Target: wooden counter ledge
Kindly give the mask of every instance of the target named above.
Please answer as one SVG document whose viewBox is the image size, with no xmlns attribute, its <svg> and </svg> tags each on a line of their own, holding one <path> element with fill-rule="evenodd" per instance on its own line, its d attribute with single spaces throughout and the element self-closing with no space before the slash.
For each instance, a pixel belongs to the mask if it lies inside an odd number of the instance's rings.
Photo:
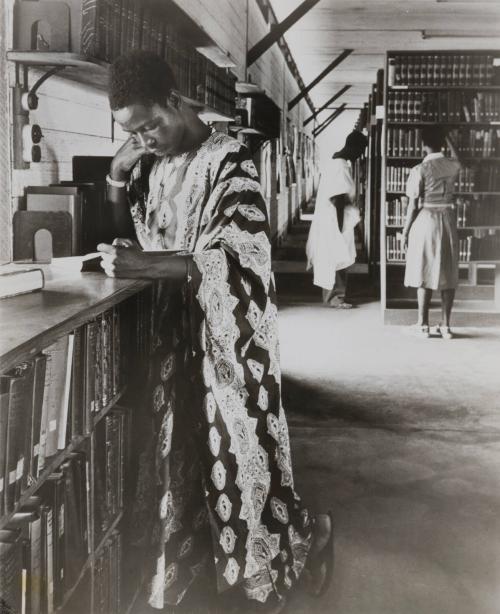
<svg viewBox="0 0 500 614">
<path fill-rule="evenodd" d="M 45 288 L 41 291 L 0 300 L 0 371 L 4 372 L 20 362 L 33 356 L 46 347 L 59 337 L 73 330 L 98 314 L 148 286 L 150 282 L 146 280 L 114 279 L 99 273 L 82 273 L 78 276 L 46 282 Z"/>
</svg>

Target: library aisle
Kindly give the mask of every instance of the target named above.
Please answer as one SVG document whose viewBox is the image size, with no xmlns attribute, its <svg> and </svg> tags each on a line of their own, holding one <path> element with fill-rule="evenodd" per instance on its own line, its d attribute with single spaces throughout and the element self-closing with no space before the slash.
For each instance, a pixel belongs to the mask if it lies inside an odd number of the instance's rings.
<svg viewBox="0 0 500 614">
<path fill-rule="evenodd" d="M 318 601 L 297 595 L 287 611 L 292 614 L 332 612 L 342 614 L 498 614 L 500 601 L 500 517 L 500 387 L 497 358 L 500 352 L 500 330 L 484 328 L 466 328 L 450 342 L 435 338 L 426 340 L 405 336 L 402 327 L 382 325 L 378 303 L 369 301 L 348 312 L 324 308 L 311 290 L 298 294 L 300 274 L 279 275 L 281 352 L 284 399 L 290 426 L 297 487 L 313 511 L 333 509 L 336 526 L 336 557 L 333 581 L 326 595 Z"/>
</svg>

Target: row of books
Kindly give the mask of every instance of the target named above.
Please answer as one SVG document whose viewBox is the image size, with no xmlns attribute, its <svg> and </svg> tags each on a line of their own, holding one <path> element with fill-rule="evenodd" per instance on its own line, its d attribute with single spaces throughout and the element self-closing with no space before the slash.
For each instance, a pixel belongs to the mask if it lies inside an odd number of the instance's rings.
<svg viewBox="0 0 500 614">
<path fill-rule="evenodd" d="M 500 204 L 496 203 L 490 199 L 486 198 L 468 198 L 458 197 L 455 202 L 457 213 L 457 221 L 458 227 L 487 226 L 500 226 Z"/>
<path fill-rule="evenodd" d="M 488 236 L 479 239 L 471 235 L 459 239 L 459 262 L 468 262 L 480 260 L 489 261 L 493 260 L 495 261 L 500 260 L 500 237 L 496 236 Z M 397 233 L 386 236 L 386 257 L 389 262 L 404 262 L 406 251 L 402 233 Z"/>
<path fill-rule="evenodd" d="M 94 576 L 95 580 L 94 591 L 94 614 L 122 614 L 121 599 L 122 577 L 121 571 L 122 551 L 122 535 L 115 530 L 102 548 L 95 560 L 94 567 Z"/>
<path fill-rule="evenodd" d="M 403 226 L 405 222 L 406 214 L 409 202 L 408 197 L 404 196 L 403 197 L 392 199 L 386 202 L 386 225 L 391 226 Z"/>
<path fill-rule="evenodd" d="M 404 242 L 402 233 L 398 232 L 398 233 L 388 235 L 386 238 L 386 257 L 388 261 L 393 262 L 403 262 L 405 259 L 406 248 Z"/>
<path fill-rule="evenodd" d="M 498 82 L 499 75 L 495 65 L 494 56 L 489 54 L 447 54 L 400 55 L 390 58 L 388 68 L 388 86 L 395 86 L 407 85 L 412 86 L 435 86 L 490 85 Z"/>
<path fill-rule="evenodd" d="M 500 129 L 491 128 L 478 130 L 466 129 L 450 131 L 450 136 L 459 155 L 466 157 L 474 157 L 480 159 L 500 156 Z M 400 128 L 388 127 L 387 132 L 387 156 L 392 157 L 423 157 L 422 132 L 420 128 Z M 450 155 L 449 149 L 446 145 L 445 153 Z"/>
<path fill-rule="evenodd" d="M 472 258 L 471 259 L 472 253 L 472 242 L 473 236 L 467 236 L 459 239 L 459 262 L 470 262 Z"/>
<path fill-rule="evenodd" d="M 489 128 L 491 129 L 474 130 L 466 129 L 450 131 L 450 136 L 459 155 L 467 157 L 473 157 L 480 159 L 500 156 L 500 129 Z M 448 146 L 445 151 L 449 154 Z"/>
<path fill-rule="evenodd" d="M 386 187 L 387 191 L 392 192 L 405 192 L 408 179 L 411 170 L 409 167 L 401 166 L 388 165 L 386 171 Z"/>
<path fill-rule="evenodd" d="M 483 164 L 478 167 L 464 167 L 460 169 L 455 182 L 455 191 L 460 192 L 493 192 L 500 191 L 500 167 L 496 164 L 491 163 L 489 164 Z M 398 166 L 388 165 L 386 171 L 386 188 L 388 192 L 405 192 L 408 179 L 411 168 L 404 166 Z"/>
<path fill-rule="evenodd" d="M 500 94 L 492 92 L 478 92 L 474 94 L 466 92 L 445 91 L 427 92 L 413 91 L 407 92 L 389 91 L 387 102 L 387 120 L 397 122 L 492 122 L 500 120 Z"/>
<path fill-rule="evenodd" d="M 87 454 L 76 451 L 61 465 L 57 472 L 50 475 L 37 495 L 30 498 L 20 510 L 16 512 L 5 529 L 0 530 L 0 597 L 4 612 L 39 614 L 51 614 L 62 605 L 68 590 L 76 584 L 90 554 L 88 466 Z"/>
<path fill-rule="evenodd" d="M 63 336 L 32 359 L 22 363 L 0 377 L 0 515 L 11 512 L 24 491 L 39 478 L 49 460 L 76 438 L 91 432 L 96 413 L 112 401 L 120 389 L 120 359 L 119 306 L 109 310 L 70 334 Z"/>
<path fill-rule="evenodd" d="M 456 192 L 471 192 L 476 191 L 493 192 L 500 191 L 500 168 L 498 164 L 491 163 L 487 164 L 483 163 L 481 166 L 472 168 L 465 167 L 460 170 L 455 185 Z"/>
<path fill-rule="evenodd" d="M 465 256 L 463 261 L 475 261 L 479 260 L 490 261 L 500 261 L 500 236 L 493 231 L 488 231 L 493 233 L 481 237 L 473 236 L 471 235 L 461 240 L 467 242 L 466 245 L 467 248 L 464 252 Z"/>
<path fill-rule="evenodd" d="M 178 24 L 176 16 L 170 13 L 173 5 L 169 1 L 162 6 L 158 3 L 135 0 L 84 0 L 82 4 L 82 53 L 110 62 L 121 54 L 133 49 L 149 50 L 164 58 L 171 66 L 180 92 L 184 95 L 215 108 L 225 114 L 232 115 L 234 110 L 235 83 L 236 79 L 227 69 L 219 67 L 196 50 Z"/>
<path fill-rule="evenodd" d="M 455 199 L 455 206 L 457 218 L 457 228 L 464 228 L 478 226 L 500 226 L 500 207 L 494 203 L 489 202 L 481 203 L 476 200 L 466 199 L 459 197 Z M 392 199 L 386 202 L 386 225 L 393 226 L 399 227 L 404 225 L 409 201 L 407 197 L 404 196 Z"/>
<path fill-rule="evenodd" d="M 387 127 L 387 155 L 391 157 L 423 157 L 422 132 L 420 128 L 401 128 Z"/>
<path fill-rule="evenodd" d="M 123 508 L 125 457 L 125 447 L 130 441 L 130 426 L 129 415 L 126 410 L 113 409 L 105 418 L 96 425 L 95 434 L 94 489 L 94 539 L 97 543 L 110 527 L 117 516 Z"/>
</svg>

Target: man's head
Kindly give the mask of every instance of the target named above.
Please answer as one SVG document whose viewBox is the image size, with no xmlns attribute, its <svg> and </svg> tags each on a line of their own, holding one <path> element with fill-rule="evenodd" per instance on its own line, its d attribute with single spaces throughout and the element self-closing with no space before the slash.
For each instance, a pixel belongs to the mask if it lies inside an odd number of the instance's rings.
<svg viewBox="0 0 500 614">
<path fill-rule="evenodd" d="M 108 93 L 110 105 L 114 118 L 126 132 L 130 133 L 149 152 L 159 156 L 180 152 L 185 129 L 185 118 L 183 110 L 183 103 L 176 89 L 175 79 L 171 69 L 167 63 L 153 53 L 142 51 L 133 51 L 116 59 L 111 66 Z"/>
<path fill-rule="evenodd" d="M 432 152 L 440 152 L 443 147 L 444 147 L 446 139 L 446 131 L 441 126 L 437 125 L 438 126 L 427 126 L 423 127 L 422 132 L 422 142 L 425 148 Z"/>
<path fill-rule="evenodd" d="M 347 136 L 346 141 L 344 146 L 344 150 L 347 154 L 348 158 L 353 161 L 360 157 L 364 152 L 368 143 L 367 137 L 362 133 L 356 130 L 354 130 Z"/>
</svg>

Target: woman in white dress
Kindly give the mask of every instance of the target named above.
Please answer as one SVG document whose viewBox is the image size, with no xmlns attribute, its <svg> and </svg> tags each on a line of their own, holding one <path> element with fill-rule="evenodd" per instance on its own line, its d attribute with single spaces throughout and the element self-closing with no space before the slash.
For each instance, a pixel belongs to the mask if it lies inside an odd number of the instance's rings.
<svg viewBox="0 0 500 614">
<path fill-rule="evenodd" d="M 456 212 L 453 202 L 454 181 L 461 167 L 454 145 L 440 127 L 427 127 L 422 130 L 422 141 L 426 155 L 421 163 L 412 169 L 408 180 L 406 193 L 409 198 L 409 202 L 403 234 L 404 241 L 407 246 L 406 265 L 404 285 L 417 288 L 418 312 L 418 323 L 412 328 L 419 336 L 430 337 L 429 318 L 429 310 L 433 290 L 441 291 L 442 313 L 442 320 L 436 329 L 436 333 L 447 339 L 451 338 L 450 320 L 458 278 L 458 241 Z M 453 158 L 447 157 L 441 152 L 446 140 Z"/>
</svg>

